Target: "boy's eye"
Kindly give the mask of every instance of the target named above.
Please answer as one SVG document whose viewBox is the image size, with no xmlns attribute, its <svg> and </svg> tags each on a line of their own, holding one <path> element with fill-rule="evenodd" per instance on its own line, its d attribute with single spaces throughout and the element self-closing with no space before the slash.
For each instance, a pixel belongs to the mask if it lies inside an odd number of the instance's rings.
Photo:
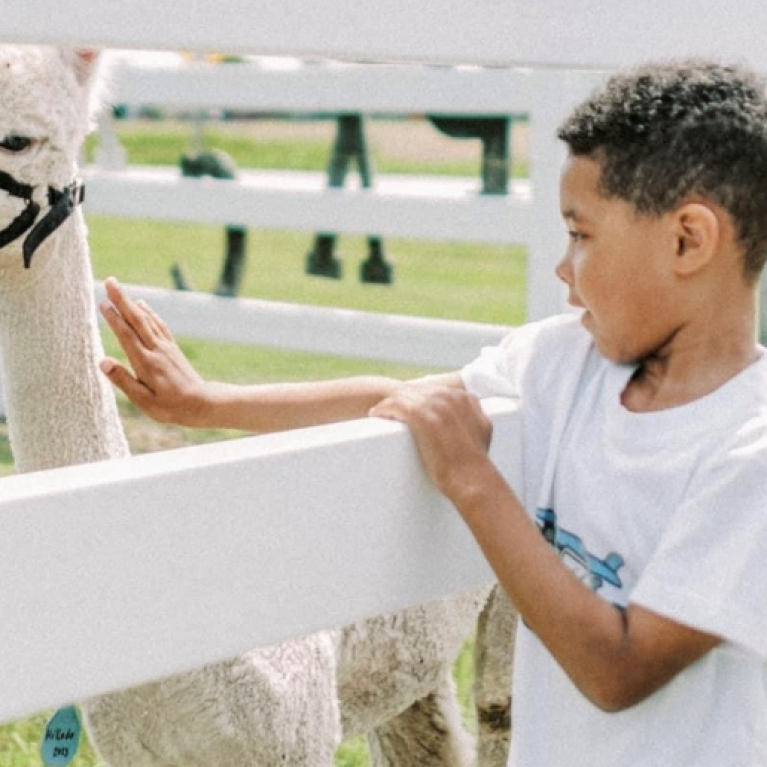
<svg viewBox="0 0 767 767">
<path fill-rule="evenodd" d="M 11 135 L 3 138 L 0 142 L 0 150 L 11 153 L 20 153 L 25 151 L 31 147 L 33 143 L 33 139 L 23 136 Z"/>
</svg>

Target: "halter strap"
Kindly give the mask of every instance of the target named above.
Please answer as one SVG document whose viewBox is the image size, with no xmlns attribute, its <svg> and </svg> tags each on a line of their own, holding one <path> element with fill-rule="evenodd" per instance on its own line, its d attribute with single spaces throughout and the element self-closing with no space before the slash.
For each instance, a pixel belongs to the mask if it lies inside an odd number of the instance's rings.
<svg viewBox="0 0 767 767">
<path fill-rule="evenodd" d="M 4 172 L 0 171 L 0 188 L 6 190 L 10 195 L 30 200 L 34 191 L 34 187 L 17 181 L 13 176 Z"/>
<path fill-rule="evenodd" d="M 25 268 L 29 268 L 34 252 L 45 239 L 49 236 L 73 213 L 76 206 L 84 201 L 84 185 L 81 179 L 76 179 L 61 191 L 49 187 L 48 198 L 50 209 L 46 215 L 36 224 L 24 241 L 23 254 Z"/>
<path fill-rule="evenodd" d="M 29 232 L 23 244 L 24 267 L 29 269 L 33 255 L 42 242 L 56 230 L 73 212 L 76 206 L 84 201 L 84 185 L 80 179 L 76 179 L 62 189 L 48 187 L 48 203 L 50 208 L 46 214 L 39 222 L 35 223 L 40 212 L 40 206 L 32 199 L 34 187 L 20 182 L 9 174 L 0 171 L 0 188 L 12 196 L 25 200 L 25 208 L 6 228 L 0 231 L 0 248 L 4 247 Z"/>
</svg>

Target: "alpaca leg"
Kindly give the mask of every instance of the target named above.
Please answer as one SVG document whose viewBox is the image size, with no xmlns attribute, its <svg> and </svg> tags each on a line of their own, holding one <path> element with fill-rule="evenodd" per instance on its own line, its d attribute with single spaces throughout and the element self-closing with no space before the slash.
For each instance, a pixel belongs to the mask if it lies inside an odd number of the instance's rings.
<svg viewBox="0 0 767 767">
<path fill-rule="evenodd" d="M 439 688 L 446 668 L 450 668 L 468 637 L 475 631 L 478 616 L 490 591 L 490 586 L 404 609 L 392 614 L 371 618 L 343 628 L 338 635 L 336 658 L 338 678 L 338 696 L 344 738 L 366 735 Z"/>
<path fill-rule="evenodd" d="M 478 767 L 505 767 L 508 758 L 511 729 L 511 684 L 515 630 L 517 617 L 515 609 L 500 586 L 495 587 L 480 616 L 475 644 L 475 682 L 474 691 L 478 723 Z"/>
<path fill-rule="evenodd" d="M 376 728 L 368 737 L 373 767 L 467 767 L 474 764 L 474 750 L 472 739 L 464 729 L 450 668 L 446 666 L 438 688 L 424 698 L 414 703 L 404 711 Z"/>
</svg>

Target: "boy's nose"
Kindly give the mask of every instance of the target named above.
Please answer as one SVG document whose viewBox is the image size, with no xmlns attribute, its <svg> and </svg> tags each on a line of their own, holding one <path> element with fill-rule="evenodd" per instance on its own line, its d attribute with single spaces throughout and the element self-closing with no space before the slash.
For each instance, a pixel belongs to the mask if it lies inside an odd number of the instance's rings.
<svg viewBox="0 0 767 767">
<path fill-rule="evenodd" d="M 572 286 L 572 272 L 570 260 L 568 254 L 566 253 L 555 268 L 555 272 L 558 278 L 568 286 Z"/>
</svg>

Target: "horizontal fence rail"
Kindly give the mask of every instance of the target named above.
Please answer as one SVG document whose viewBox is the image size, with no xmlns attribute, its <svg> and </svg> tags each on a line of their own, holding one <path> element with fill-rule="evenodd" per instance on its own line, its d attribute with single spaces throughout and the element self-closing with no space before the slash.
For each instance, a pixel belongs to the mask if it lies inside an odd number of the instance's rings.
<svg viewBox="0 0 767 767">
<path fill-rule="evenodd" d="M 529 183 L 521 182 L 513 185 L 513 194 L 508 196 L 480 196 L 478 182 L 471 179 L 393 177 L 378 177 L 372 189 L 361 189 L 353 182 L 345 189 L 328 188 L 326 177 L 322 173 L 242 171 L 236 180 L 183 178 L 178 168 L 129 167 L 117 172 L 88 168 L 82 174 L 88 188 L 86 210 L 92 213 L 147 219 L 159 219 L 348 234 L 385 234 L 390 236 L 434 240 L 502 244 L 527 242 L 531 232 Z"/>
<path fill-rule="evenodd" d="M 740 59 L 745 55 L 767 69 L 767 50 L 763 43 L 763 31 L 767 26 L 767 8 L 761 0 L 740 0 L 735 14 L 731 6 L 716 0 L 646 0 L 642 2 L 590 0 L 547 0 L 543 2 L 446 0 L 416 3 L 411 0 L 325 0 L 320 4 L 297 0 L 228 0 L 225 13 L 215 0 L 186 0 L 182 15 L 174 3 L 159 4 L 153 0 L 82 0 L 54 3 L 49 0 L 23 0 L 3 17 L 2 36 L 8 41 L 131 48 L 212 51 L 392 61 L 416 61 L 500 65 L 518 64 L 567 67 L 616 67 L 651 57 L 714 55 Z"/>
<path fill-rule="evenodd" d="M 533 77 L 530 69 L 516 68 L 442 67 L 395 65 L 365 65 L 336 61 L 304 61 L 292 58 L 261 58 L 240 63 L 214 64 L 188 60 L 177 64 L 142 64 L 135 56 L 122 60 L 119 53 L 107 69 L 109 82 L 108 97 L 112 103 L 161 107 L 178 111 L 209 109 L 274 112 L 399 114 L 494 115 L 528 114 L 534 104 Z"/>
<path fill-rule="evenodd" d="M 162 315 L 177 336 L 383 361 L 457 369 L 474 359 L 483 346 L 496 345 L 510 329 L 505 326 L 423 318 L 239 298 L 233 299 L 204 294 L 128 285 L 125 290 L 135 299 L 143 299 Z M 103 283 L 96 285 L 96 295 L 99 302 L 105 299 Z"/>
<path fill-rule="evenodd" d="M 403 426 L 376 418 L 178 450 L 8 478 L 0 482 L 0 613 L 4 616 L 0 626 L 0 722 L 233 656 L 248 649 L 395 610 L 491 582 L 491 572 L 455 510 L 434 489 L 420 467 L 413 441 Z M 514 404 L 502 399 L 483 403 L 495 426 L 491 455 L 510 483 L 519 488 L 520 433 Z"/>
</svg>

